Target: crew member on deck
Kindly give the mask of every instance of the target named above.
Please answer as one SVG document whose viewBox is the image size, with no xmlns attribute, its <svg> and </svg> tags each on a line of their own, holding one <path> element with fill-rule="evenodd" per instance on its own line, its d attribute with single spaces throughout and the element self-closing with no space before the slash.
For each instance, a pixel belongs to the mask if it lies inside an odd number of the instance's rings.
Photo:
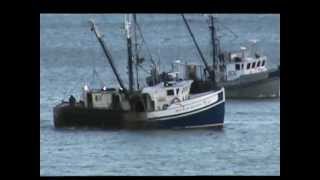
<svg viewBox="0 0 320 180">
<path fill-rule="evenodd" d="M 72 94 L 69 99 L 69 101 L 70 105 L 74 106 L 76 102 L 76 100 L 74 96 Z"/>
</svg>

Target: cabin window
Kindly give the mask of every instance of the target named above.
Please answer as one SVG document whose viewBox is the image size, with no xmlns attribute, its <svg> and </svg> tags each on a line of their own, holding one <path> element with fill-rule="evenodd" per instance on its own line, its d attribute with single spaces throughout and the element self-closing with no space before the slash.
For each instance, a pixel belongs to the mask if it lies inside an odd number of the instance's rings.
<svg viewBox="0 0 320 180">
<path fill-rule="evenodd" d="M 256 62 L 253 62 L 252 64 L 252 68 L 255 68 Z"/>
<path fill-rule="evenodd" d="M 235 68 L 236 70 L 240 70 L 240 64 L 235 64 Z"/>
<path fill-rule="evenodd" d="M 264 66 L 265 65 L 265 61 L 263 59 L 261 66 Z"/>
<path fill-rule="evenodd" d="M 176 93 L 178 96 L 179 90 L 179 88 L 176 89 Z"/>
<path fill-rule="evenodd" d="M 234 58 L 235 62 L 241 62 L 243 60 L 239 57 L 236 57 Z"/>
<path fill-rule="evenodd" d="M 244 69 L 244 64 L 241 64 L 241 69 Z"/>
<path fill-rule="evenodd" d="M 167 89 L 167 96 L 173 96 L 174 94 L 174 90 L 173 89 L 169 89 L 168 91 Z"/>
<path fill-rule="evenodd" d="M 258 61 L 257 66 L 258 67 L 260 67 L 260 61 Z"/>
<path fill-rule="evenodd" d="M 247 65 L 247 69 L 251 68 L 250 67 L 250 64 L 252 63 L 248 63 Z"/>
<path fill-rule="evenodd" d="M 102 97 L 101 99 L 101 95 L 95 95 L 95 101 L 101 101 Z"/>
<path fill-rule="evenodd" d="M 184 87 L 182 91 L 182 93 L 184 93 L 188 90 Z"/>
</svg>

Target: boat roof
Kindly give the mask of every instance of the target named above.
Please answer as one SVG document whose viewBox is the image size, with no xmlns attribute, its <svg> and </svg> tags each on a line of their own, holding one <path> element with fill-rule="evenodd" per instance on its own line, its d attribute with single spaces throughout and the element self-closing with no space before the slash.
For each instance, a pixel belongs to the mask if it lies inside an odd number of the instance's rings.
<svg viewBox="0 0 320 180">
<path fill-rule="evenodd" d="M 161 82 L 158 84 L 154 86 L 146 87 L 142 90 L 145 92 L 148 92 L 161 89 L 172 88 L 176 88 L 181 87 L 190 86 L 190 84 L 194 81 L 192 80 L 182 80 L 178 81 L 167 81 L 167 84 L 170 84 L 166 86 L 165 83 L 166 82 Z"/>
</svg>

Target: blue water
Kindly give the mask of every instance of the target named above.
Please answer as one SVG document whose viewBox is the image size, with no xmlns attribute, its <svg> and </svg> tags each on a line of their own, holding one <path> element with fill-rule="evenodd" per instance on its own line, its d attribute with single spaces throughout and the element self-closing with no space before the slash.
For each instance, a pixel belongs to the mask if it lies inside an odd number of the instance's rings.
<svg viewBox="0 0 320 180">
<path fill-rule="evenodd" d="M 116 81 L 95 37 L 89 28 L 88 19 L 94 18 L 115 60 L 116 65 L 121 71 L 121 75 L 126 82 L 126 52 L 125 39 L 122 28 L 123 24 L 123 15 L 119 14 L 93 15 L 57 15 L 45 14 L 40 17 L 40 132 L 40 175 L 46 176 L 91 175 L 280 175 L 280 99 L 264 100 L 226 100 L 225 126 L 222 130 L 208 129 L 178 130 L 141 130 L 137 131 L 129 130 L 69 129 L 56 130 L 53 125 L 52 107 L 71 94 L 75 94 L 78 99 L 82 84 L 100 85 L 100 81 L 92 82 L 92 68 L 97 70 L 102 83 L 108 86 L 116 85 Z M 137 16 L 145 39 L 154 59 L 160 59 L 162 69 L 170 67 L 170 62 L 177 59 L 190 62 L 200 62 L 197 52 L 179 15 L 144 14 Z M 236 15 L 218 14 L 218 20 L 222 25 L 218 26 L 219 34 L 222 38 L 222 47 L 231 50 L 238 50 L 240 45 L 248 39 L 260 39 L 259 46 L 269 58 L 269 67 L 274 67 L 280 63 L 280 15 Z M 210 34 L 204 17 L 200 15 L 185 15 L 190 21 L 190 25 L 206 57 L 210 59 Z M 238 35 L 235 40 L 231 33 L 226 30 L 224 25 Z M 148 64 L 148 58 L 145 63 L 146 68 Z M 145 48 L 144 53 L 148 57 Z M 140 75 L 145 76 L 145 72 Z"/>
</svg>

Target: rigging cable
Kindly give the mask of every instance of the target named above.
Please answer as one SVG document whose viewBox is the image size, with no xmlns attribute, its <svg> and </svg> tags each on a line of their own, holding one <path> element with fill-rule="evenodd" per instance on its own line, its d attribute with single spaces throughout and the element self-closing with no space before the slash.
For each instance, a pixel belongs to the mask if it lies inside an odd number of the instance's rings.
<svg viewBox="0 0 320 180">
<path fill-rule="evenodd" d="M 92 78 L 90 82 L 92 83 L 90 84 L 94 84 L 94 83 L 96 79 L 96 77 L 99 82 L 101 87 L 102 87 L 106 84 L 101 78 L 97 70 L 96 69 L 95 67 L 93 70 Z"/>
<path fill-rule="evenodd" d="M 138 22 L 136 22 L 136 26 L 138 27 L 138 30 L 140 33 L 141 38 L 146 47 L 148 53 L 151 58 L 150 60 L 153 65 L 157 65 L 156 64 L 154 61 L 151 53 L 143 36 L 140 26 Z"/>
<path fill-rule="evenodd" d="M 217 23 L 230 32 L 232 33 L 230 34 L 233 34 L 235 38 L 232 40 L 230 41 L 233 41 L 238 38 L 238 35 L 231 30 L 231 29 L 224 25 L 223 26 L 223 22 L 222 24 L 219 20 L 216 20 Z"/>
<path fill-rule="evenodd" d="M 150 74 L 150 72 L 141 65 L 139 63 L 138 67 L 142 69 L 143 71 L 144 72 L 148 74 Z"/>
<path fill-rule="evenodd" d="M 92 85 L 94 84 L 96 79 L 98 79 L 99 82 L 101 87 L 105 84 L 100 77 L 100 76 L 96 69 L 96 61 L 95 59 L 91 60 L 93 61 L 92 66 L 92 78 L 90 82 Z"/>
<path fill-rule="evenodd" d="M 66 97 L 66 95 L 73 92 L 77 86 L 77 84 L 78 84 L 84 80 L 84 78 L 85 80 L 87 75 L 88 77 L 88 74 L 84 74 L 81 79 L 80 77 L 77 82 L 76 80 L 74 84 L 72 85 L 74 86 L 68 87 L 70 88 L 66 91 L 65 92 L 63 95 L 63 101 Z"/>
</svg>

